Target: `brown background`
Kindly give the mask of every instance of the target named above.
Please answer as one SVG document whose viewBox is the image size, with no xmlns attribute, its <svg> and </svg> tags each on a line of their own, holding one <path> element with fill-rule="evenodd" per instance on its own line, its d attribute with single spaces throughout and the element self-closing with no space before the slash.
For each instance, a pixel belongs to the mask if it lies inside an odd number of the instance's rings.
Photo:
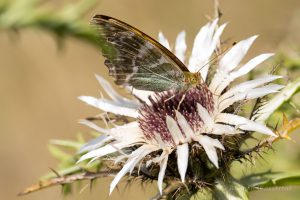
<svg viewBox="0 0 300 200">
<path fill-rule="evenodd" d="M 99 181 L 92 191 L 86 190 L 80 194 L 76 191 L 73 195 L 63 198 L 58 187 L 49 189 L 26 196 L 17 198 L 16 194 L 24 188 L 34 182 L 52 167 L 56 167 L 56 160 L 52 158 L 47 149 L 47 145 L 50 139 L 74 139 L 77 132 L 88 132 L 89 129 L 77 124 L 78 119 L 97 114 L 97 110 L 89 107 L 76 98 L 81 95 L 99 95 L 100 88 L 94 77 L 95 72 L 107 76 L 107 72 L 103 65 L 100 53 L 93 47 L 74 39 L 67 39 L 63 50 L 59 51 L 53 37 L 47 33 L 35 30 L 25 30 L 20 33 L 19 37 L 10 37 L 10 32 L 0 31 L 0 160 L 0 199 L 38 200 L 43 199 L 108 199 L 108 179 Z M 224 37 L 236 41 L 258 33 L 261 35 L 248 55 L 254 55 L 264 52 L 275 52 L 282 51 L 289 52 L 300 46 L 300 0 L 221 0 L 221 8 L 224 14 L 222 20 L 230 22 L 224 33 Z M 162 29 L 171 42 L 175 40 L 177 33 L 183 29 L 187 30 L 187 38 L 190 45 L 201 25 L 207 22 L 205 15 L 213 15 L 213 5 L 211 0 L 191 0 L 187 1 L 173 0 L 154 0 L 150 1 L 134 0 L 104 0 L 99 2 L 98 7 L 89 12 L 86 22 L 95 14 L 106 14 L 123 20 L 141 29 L 155 38 L 158 31 Z M 266 162 L 257 162 L 258 167 L 267 165 L 280 170 L 291 169 L 299 169 L 297 165 L 288 165 L 285 163 L 299 160 L 299 150 L 296 151 L 298 145 L 291 142 L 284 142 L 278 145 L 278 151 Z M 251 194 L 252 199 L 267 197 L 271 199 L 298 199 L 300 193 L 299 188 L 278 188 L 276 189 L 259 191 Z M 157 187 L 149 185 L 146 191 L 139 186 L 135 186 L 119 192 L 115 191 L 109 199 L 149 199 Z M 253 167 L 247 165 L 244 171 L 251 171 Z"/>
</svg>

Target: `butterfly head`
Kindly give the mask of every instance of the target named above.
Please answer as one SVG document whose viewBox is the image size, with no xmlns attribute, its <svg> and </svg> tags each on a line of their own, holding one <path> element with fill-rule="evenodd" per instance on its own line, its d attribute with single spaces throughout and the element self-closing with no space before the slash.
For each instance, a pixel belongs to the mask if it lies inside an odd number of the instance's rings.
<svg viewBox="0 0 300 200">
<path fill-rule="evenodd" d="M 185 80 L 186 84 L 193 87 L 194 86 L 195 86 L 199 85 L 203 83 L 203 80 L 200 73 L 198 72 L 194 73 L 190 72 L 185 72 Z"/>
</svg>

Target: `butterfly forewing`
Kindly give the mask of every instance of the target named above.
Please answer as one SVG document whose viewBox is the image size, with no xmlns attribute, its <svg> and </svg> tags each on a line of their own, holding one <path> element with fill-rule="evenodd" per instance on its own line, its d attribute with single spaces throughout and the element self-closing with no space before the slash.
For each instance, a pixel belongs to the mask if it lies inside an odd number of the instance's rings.
<svg viewBox="0 0 300 200">
<path fill-rule="evenodd" d="M 105 63 L 109 70 L 109 74 L 115 78 L 116 85 L 131 86 L 136 89 L 146 90 L 159 92 L 172 89 L 179 90 L 185 86 L 185 77 L 183 72 L 188 70 L 180 60 L 168 50 L 149 36 L 129 25 L 116 19 L 101 15 L 97 15 L 92 19 L 92 23 L 98 30 L 98 31 L 102 45 L 102 55 L 106 58 Z"/>
</svg>

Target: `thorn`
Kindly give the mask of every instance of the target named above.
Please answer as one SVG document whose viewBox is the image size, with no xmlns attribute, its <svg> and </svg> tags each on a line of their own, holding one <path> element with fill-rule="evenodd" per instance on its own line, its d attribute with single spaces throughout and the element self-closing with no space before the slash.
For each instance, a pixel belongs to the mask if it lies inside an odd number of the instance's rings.
<svg viewBox="0 0 300 200">
<path fill-rule="evenodd" d="M 57 171 L 50 167 L 48 168 L 59 178 L 63 177 L 57 172 Z"/>
<path fill-rule="evenodd" d="M 279 124 L 279 120 L 278 118 L 276 125 L 275 126 L 275 130 L 277 130 Z"/>
<path fill-rule="evenodd" d="M 289 123 L 289 121 L 286 115 L 284 114 L 286 113 L 282 113 L 283 115 L 283 126 L 287 126 Z"/>
<path fill-rule="evenodd" d="M 94 179 L 91 179 L 90 182 L 90 188 L 89 186 L 90 192 L 91 192 L 93 188 Z"/>
<path fill-rule="evenodd" d="M 65 184 L 61 184 L 62 188 L 61 186 L 61 193 L 64 194 Z"/>
</svg>

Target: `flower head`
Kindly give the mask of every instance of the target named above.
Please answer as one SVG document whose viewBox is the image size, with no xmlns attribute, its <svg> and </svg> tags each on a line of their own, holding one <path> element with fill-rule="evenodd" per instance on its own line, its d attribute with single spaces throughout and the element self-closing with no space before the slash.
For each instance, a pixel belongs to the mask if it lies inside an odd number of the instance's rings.
<svg viewBox="0 0 300 200">
<path fill-rule="evenodd" d="M 198 187 L 200 183 L 211 183 L 211 179 L 207 178 L 207 174 L 212 172 L 221 173 L 226 169 L 227 162 L 238 159 L 236 153 L 240 149 L 239 138 L 251 132 L 257 132 L 272 137 L 276 137 L 272 130 L 255 120 L 240 116 L 234 112 L 234 105 L 242 101 L 262 97 L 269 94 L 278 92 L 283 86 L 268 83 L 281 77 L 280 76 L 268 75 L 236 85 L 230 85 L 234 80 L 246 74 L 271 56 L 273 54 L 262 54 L 241 65 L 240 63 L 257 36 L 253 36 L 237 43 L 222 56 L 216 56 L 216 72 L 209 77 L 208 71 L 211 66 L 210 62 L 218 46 L 221 36 L 226 24 L 217 27 L 218 19 L 202 27 L 196 37 L 191 55 L 187 63 L 185 58 L 186 51 L 185 32 L 179 33 L 175 45 L 175 54 L 182 62 L 186 64 L 191 72 L 199 71 L 205 83 L 182 92 L 168 91 L 156 93 L 128 88 L 136 99 L 128 99 L 119 95 L 103 77 L 97 76 L 99 82 L 112 100 L 83 96 L 79 98 L 86 103 L 107 112 L 131 118 L 131 122 L 116 125 L 109 119 L 107 124 L 113 124 L 114 128 L 102 128 L 90 121 L 82 120 L 83 123 L 102 133 L 99 137 L 84 146 L 80 152 L 88 152 L 82 156 L 79 161 L 90 159 L 94 160 L 109 155 L 117 163 L 122 163 L 122 168 L 111 183 L 110 194 L 125 174 L 130 173 L 141 174 L 149 178 L 157 179 L 160 192 L 162 193 L 162 186 L 164 178 L 176 178 L 192 187 Z M 159 42 L 171 51 L 168 40 L 159 32 Z"/>
</svg>

